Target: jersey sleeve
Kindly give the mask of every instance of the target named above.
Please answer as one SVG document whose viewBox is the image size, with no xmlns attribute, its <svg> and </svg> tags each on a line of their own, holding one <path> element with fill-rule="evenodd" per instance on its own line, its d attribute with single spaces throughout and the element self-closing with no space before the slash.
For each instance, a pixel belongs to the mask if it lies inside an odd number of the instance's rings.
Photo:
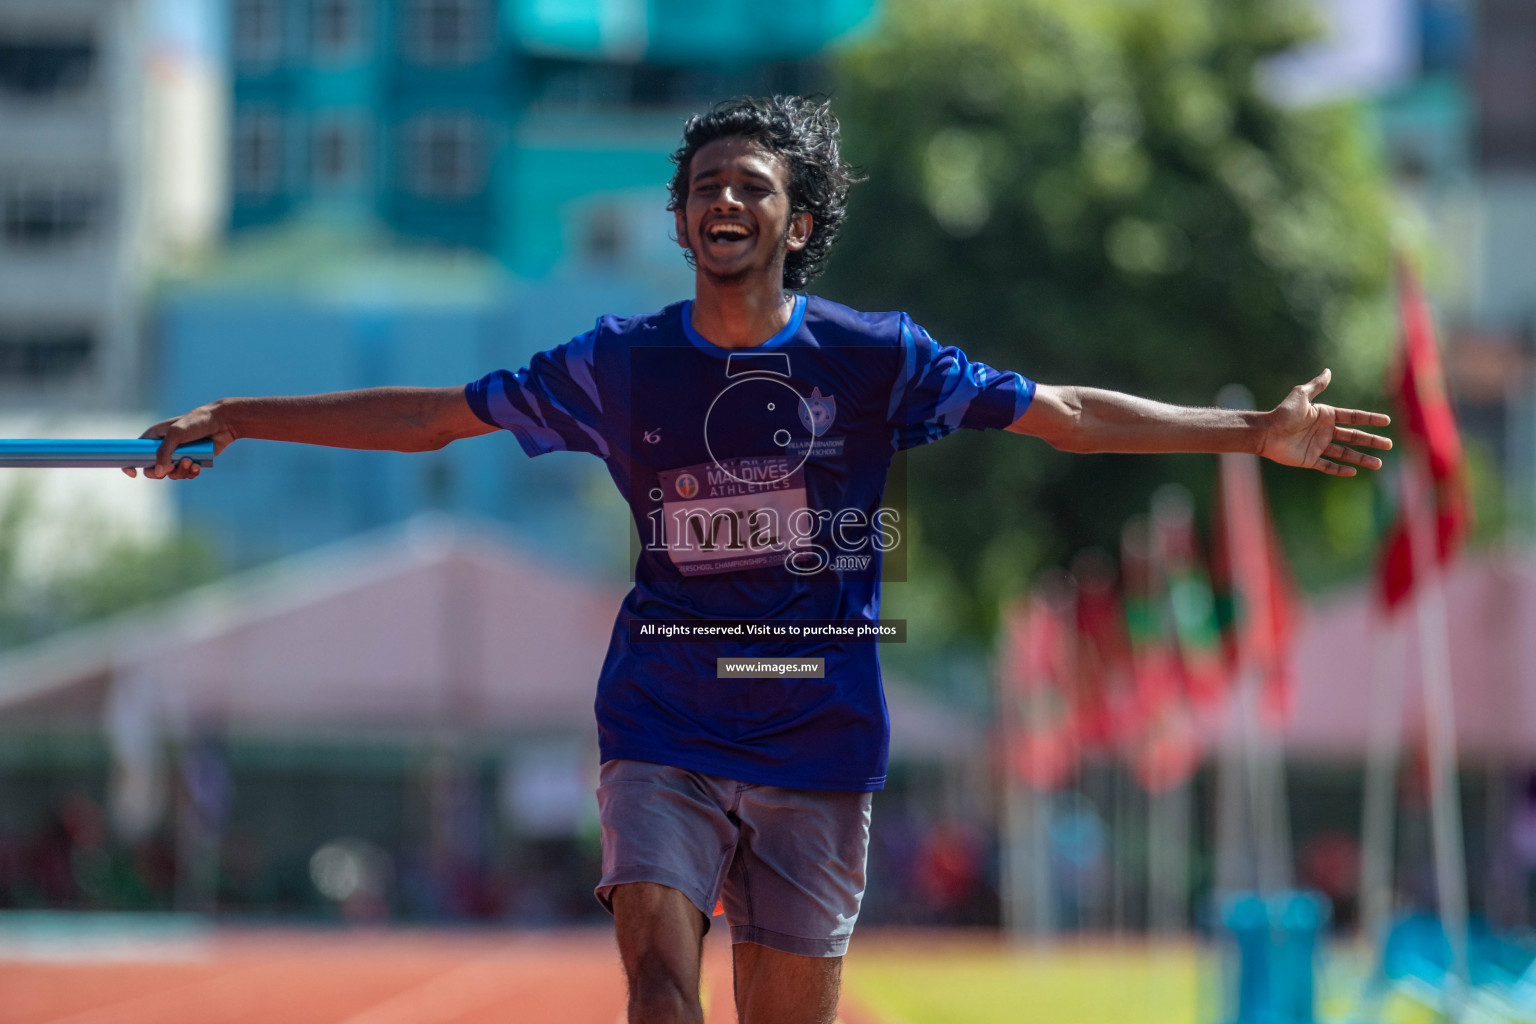
<svg viewBox="0 0 1536 1024">
<path fill-rule="evenodd" d="M 900 318 L 901 360 L 891 394 L 889 417 L 894 448 L 903 451 L 943 438 L 958 428 L 981 429 L 1003 429 L 1017 420 L 1027 409 L 1035 393 L 1035 382 L 1017 373 L 1001 371 L 970 359 L 957 347 L 940 345 L 904 313 Z"/>
<path fill-rule="evenodd" d="M 603 405 L 594 372 L 595 331 L 533 357 L 528 366 L 514 373 L 500 369 L 466 385 L 465 398 L 475 414 L 487 424 L 513 432 L 529 457 L 556 451 L 586 452 L 607 459 L 610 449 L 602 433 Z"/>
</svg>

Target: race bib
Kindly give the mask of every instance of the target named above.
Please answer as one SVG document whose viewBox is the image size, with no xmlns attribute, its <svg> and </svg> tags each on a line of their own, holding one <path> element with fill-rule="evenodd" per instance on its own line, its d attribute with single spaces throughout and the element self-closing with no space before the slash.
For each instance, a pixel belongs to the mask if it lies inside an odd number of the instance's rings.
<svg viewBox="0 0 1536 1024">
<path fill-rule="evenodd" d="M 685 576 L 706 575 L 785 564 L 792 538 L 814 524 L 815 517 L 808 507 L 802 458 L 769 456 L 729 459 L 660 472 L 663 542 L 674 566 Z"/>
</svg>

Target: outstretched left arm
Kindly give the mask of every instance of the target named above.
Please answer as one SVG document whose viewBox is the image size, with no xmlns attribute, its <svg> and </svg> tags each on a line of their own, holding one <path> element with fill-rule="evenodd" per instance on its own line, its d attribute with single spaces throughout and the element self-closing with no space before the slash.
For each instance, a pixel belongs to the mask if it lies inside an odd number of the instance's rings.
<svg viewBox="0 0 1536 1024">
<path fill-rule="evenodd" d="M 1348 446 L 1385 450 L 1392 448 L 1390 439 L 1355 428 L 1386 426 L 1391 420 L 1383 413 L 1341 409 L 1313 401 L 1331 381 L 1331 371 L 1325 370 L 1314 379 L 1293 389 L 1277 407 L 1268 411 L 1181 407 L 1094 388 L 1039 385 L 1027 411 L 1007 429 L 1041 438 L 1060 450 L 1078 452 L 1170 453 L 1175 452 L 1249 452 L 1283 464 L 1314 469 L 1338 476 L 1354 476 L 1357 467 L 1380 469 L 1381 459 Z"/>
</svg>

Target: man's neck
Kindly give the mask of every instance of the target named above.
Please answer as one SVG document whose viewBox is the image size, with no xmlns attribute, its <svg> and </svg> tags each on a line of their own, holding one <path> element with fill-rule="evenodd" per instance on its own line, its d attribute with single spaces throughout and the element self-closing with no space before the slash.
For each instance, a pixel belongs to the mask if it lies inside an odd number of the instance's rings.
<svg viewBox="0 0 1536 1024">
<path fill-rule="evenodd" d="M 691 307 L 692 326 L 701 335 L 720 348 L 737 349 L 754 347 L 771 339 L 788 324 L 794 309 L 793 297 L 784 291 L 781 278 L 771 287 L 715 283 L 699 273 L 696 285 L 696 294 Z"/>
</svg>

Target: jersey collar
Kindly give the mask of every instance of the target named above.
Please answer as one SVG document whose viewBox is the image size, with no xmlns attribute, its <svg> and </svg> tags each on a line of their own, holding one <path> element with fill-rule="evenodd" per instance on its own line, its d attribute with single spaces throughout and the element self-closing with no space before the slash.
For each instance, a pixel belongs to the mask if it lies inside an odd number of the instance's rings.
<svg viewBox="0 0 1536 1024">
<path fill-rule="evenodd" d="M 795 294 L 794 299 L 794 309 L 786 326 L 769 339 L 758 345 L 743 349 L 728 349 L 715 345 L 696 331 L 691 322 L 692 300 L 686 300 L 682 305 L 681 313 L 682 325 L 685 335 L 696 347 L 713 354 L 726 356 L 733 352 L 754 351 L 761 351 L 775 348 L 783 344 L 796 334 L 800 328 L 806 311 L 807 297 L 803 294 Z"/>
</svg>

